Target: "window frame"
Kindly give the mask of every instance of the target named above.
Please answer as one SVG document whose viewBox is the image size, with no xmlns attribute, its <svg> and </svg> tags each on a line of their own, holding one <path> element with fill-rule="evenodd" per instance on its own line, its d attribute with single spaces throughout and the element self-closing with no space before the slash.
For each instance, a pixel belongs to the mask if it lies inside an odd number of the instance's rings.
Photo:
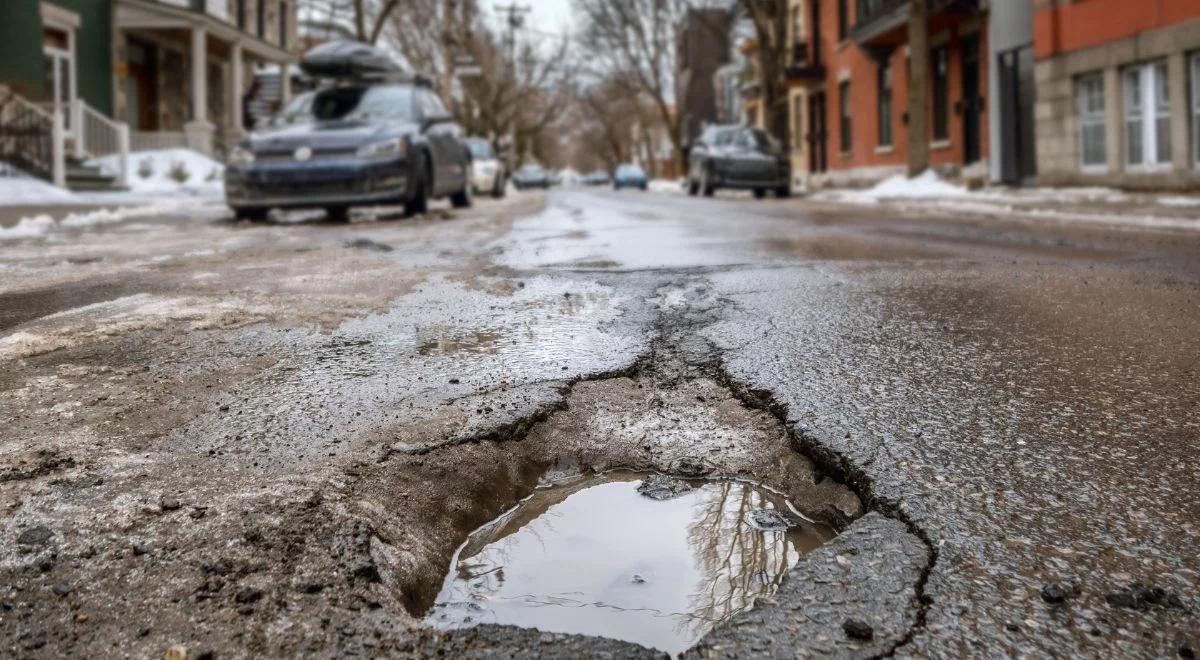
<svg viewBox="0 0 1200 660">
<path fill-rule="evenodd" d="M 1165 60 L 1155 60 L 1126 67 L 1121 70 L 1120 77 L 1122 86 L 1124 142 L 1124 163 L 1126 170 L 1134 172 L 1157 172 L 1171 169 L 1173 162 L 1173 149 L 1170 140 L 1171 111 L 1170 106 L 1169 70 Z M 1135 151 L 1133 144 L 1135 140 L 1140 148 L 1139 161 L 1133 162 Z M 1166 125 L 1166 135 L 1159 135 L 1159 126 L 1165 119 Z M 1165 154 L 1160 152 L 1160 146 L 1165 146 Z"/>
<path fill-rule="evenodd" d="M 950 95 L 949 50 L 948 45 L 945 44 L 932 48 L 930 56 L 932 105 L 931 137 L 934 142 L 944 142 L 950 140 Z M 939 76 L 939 65 L 942 69 Z"/>
<path fill-rule="evenodd" d="M 1200 52 L 1195 52 L 1189 57 L 1190 71 L 1191 102 L 1192 148 L 1193 167 L 1200 170 Z"/>
<path fill-rule="evenodd" d="M 838 37 L 839 43 L 847 41 L 849 34 L 849 4 L 848 0 L 838 0 L 837 8 L 838 16 Z"/>
<path fill-rule="evenodd" d="M 877 97 L 877 147 L 883 149 L 894 148 L 894 100 L 891 62 L 887 61 L 879 65 L 877 69 L 876 87 Z"/>
<path fill-rule="evenodd" d="M 850 94 L 851 89 L 849 80 L 843 80 L 838 84 L 839 96 L 839 146 L 842 154 L 851 154 L 853 146 L 853 142 Z"/>
<path fill-rule="evenodd" d="M 1075 96 L 1079 144 L 1079 163 L 1081 171 L 1087 173 L 1103 173 L 1108 171 L 1107 114 L 1105 80 L 1103 72 L 1096 72 L 1078 76 L 1075 81 Z M 1086 136 L 1089 128 L 1100 127 L 1101 162 L 1089 163 L 1086 156 L 1088 152 Z M 1099 109 L 1090 107 L 1091 93 L 1098 92 Z M 1093 84 L 1094 88 L 1089 89 Z"/>
</svg>

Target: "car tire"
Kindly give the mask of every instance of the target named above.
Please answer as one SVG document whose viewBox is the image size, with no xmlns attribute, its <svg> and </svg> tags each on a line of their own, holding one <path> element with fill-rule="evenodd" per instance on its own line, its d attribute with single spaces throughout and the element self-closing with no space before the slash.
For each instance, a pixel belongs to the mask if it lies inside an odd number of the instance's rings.
<svg viewBox="0 0 1200 660">
<path fill-rule="evenodd" d="M 702 193 L 705 197 L 713 197 L 716 191 L 715 187 L 711 182 L 710 166 L 705 166 L 701 172 L 701 180 L 699 186 Z"/>
<path fill-rule="evenodd" d="M 687 190 L 689 196 L 697 196 L 700 190 L 700 186 L 698 182 L 688 179 Z"/>
<path fill-rule="evenodd" d="M 776 197 L 782 199 L 789 198 L 791 195 L 791 190 L 790 186 L 779 186 L 775 191 Z"/>
<path fill-rule="evenodd" d="M 419 152 L 414 171 L 414 190 L 408 201 L 404 205 L 405 215 L 410 217 L 423 214 L 428 211 L 429 191 L 429 172 L 427 164 L 427 158 L 423 152 Z"/>
<path fill-rule="evenodd" d="M 496 199 L 503 199 L 506 195 L 507 183 L 506 179 L 502 174 L 498 174 L 492 191 L 492 197 Z"/>
<path fill-rule="evenodd" d="M 325 212 L 327 219 L 332 222 L 348 223 L 350 220 L 349 208 L 344 206 L 333 206 L 331 207 L 326 207 Z"/>
<path fill-rule="evenodd" d="M 473 194 L 471 185 L 467 182 L 462 190 L 450 196 L 450 200 L 453 207 L 461 209 L 470 208 L 473 204 Z"/>
<path fill-rule="evenodd" d="M 235 219 L 239 221 L 260 222 L 265 222 L 268 216 L 269 209 L 261 208 L 233 208 Z"/>
<path fill-rule="evenodd" d="M 766 194 L 766 190 L 762 188 L 754 188 L 753 192 L 755 199 L 761 199 L 765 198 Z"/>
</svg>

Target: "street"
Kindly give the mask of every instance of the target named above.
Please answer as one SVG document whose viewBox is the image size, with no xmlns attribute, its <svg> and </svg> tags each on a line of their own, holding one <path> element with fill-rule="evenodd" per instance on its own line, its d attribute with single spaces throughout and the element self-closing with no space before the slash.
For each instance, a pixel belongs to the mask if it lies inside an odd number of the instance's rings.
<svg viewBox="0 0 1200 660">
<path fill-rule="evenodd" d="M 795 563 L 777 592 L 716 627 L 686 653 L 687 657 L 904 656 L 1192 656 L 1200 646 L 1200 491 L 1200 236 L 1196 232 L 898 211 L 893 207 L 568 188 L 407 218 L 369 211 L 347 225 L 293 213 L 286 222 L 236 223 L 220 205 L 192 206 L 0 244 L 0 622 L 5 656 L 159 656 L 180 645 L 190 657 L 488 654 L 516 657 L 655 656 L 627 642 L 492 625 L 444 631 L 421 624 L 455 552 L 471 532 L 529 495 L 546 474 L 624 469 L 745 478 L 783 491 L 805 516 L 839 533 Z"/>
</svg>

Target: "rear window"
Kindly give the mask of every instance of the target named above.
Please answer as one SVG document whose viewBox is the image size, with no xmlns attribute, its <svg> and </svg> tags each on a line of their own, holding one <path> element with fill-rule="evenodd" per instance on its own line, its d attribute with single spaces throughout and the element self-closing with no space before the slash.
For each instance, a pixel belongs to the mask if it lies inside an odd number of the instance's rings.
<svg viewBox="0 0 1200 660">
<path fill-rule="evenodd" d="M 410 121 L 415 119 L 414 96 L 412 88 L 399 85 L 383 85 L 379 86 L 360 86 L 336 87 L 305 94 L 295 99 L 284 112 L 283 121 L 291 124 L 308 122 L 390 120 Z"/>
<path fill-rule="evenodd" d="M 617 168 L 617 176 L 641 176 L 645 173 L 641 168 L 635 165 L 623 165 Z"/>
<path fill-rule="evenodd" d="M 490 143 L 482 139 L 474 138 L 466 141 L 473 158 L 482 160 L 495 158 L 495 153 Z"/>
</svg>

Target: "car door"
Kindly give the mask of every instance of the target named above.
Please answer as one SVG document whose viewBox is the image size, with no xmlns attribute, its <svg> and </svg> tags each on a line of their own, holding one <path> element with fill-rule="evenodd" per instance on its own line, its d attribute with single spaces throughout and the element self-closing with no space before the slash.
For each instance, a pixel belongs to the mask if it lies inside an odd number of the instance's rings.
<svg viewBox="0 0 1200 660">
<path fill-rule="evenodd" d="M 426 134 L 434 154 L 434 166 L 435 180 L 433 190 L 439 195 L 455 192 L 461 189 L 465 184 L 467 176 L 465 150 L 461 143 L 462 131 L 442 102 L 432 91 L 423 90 L 422 95 L 423 113 L 426 119 Z"/>
</svg>

